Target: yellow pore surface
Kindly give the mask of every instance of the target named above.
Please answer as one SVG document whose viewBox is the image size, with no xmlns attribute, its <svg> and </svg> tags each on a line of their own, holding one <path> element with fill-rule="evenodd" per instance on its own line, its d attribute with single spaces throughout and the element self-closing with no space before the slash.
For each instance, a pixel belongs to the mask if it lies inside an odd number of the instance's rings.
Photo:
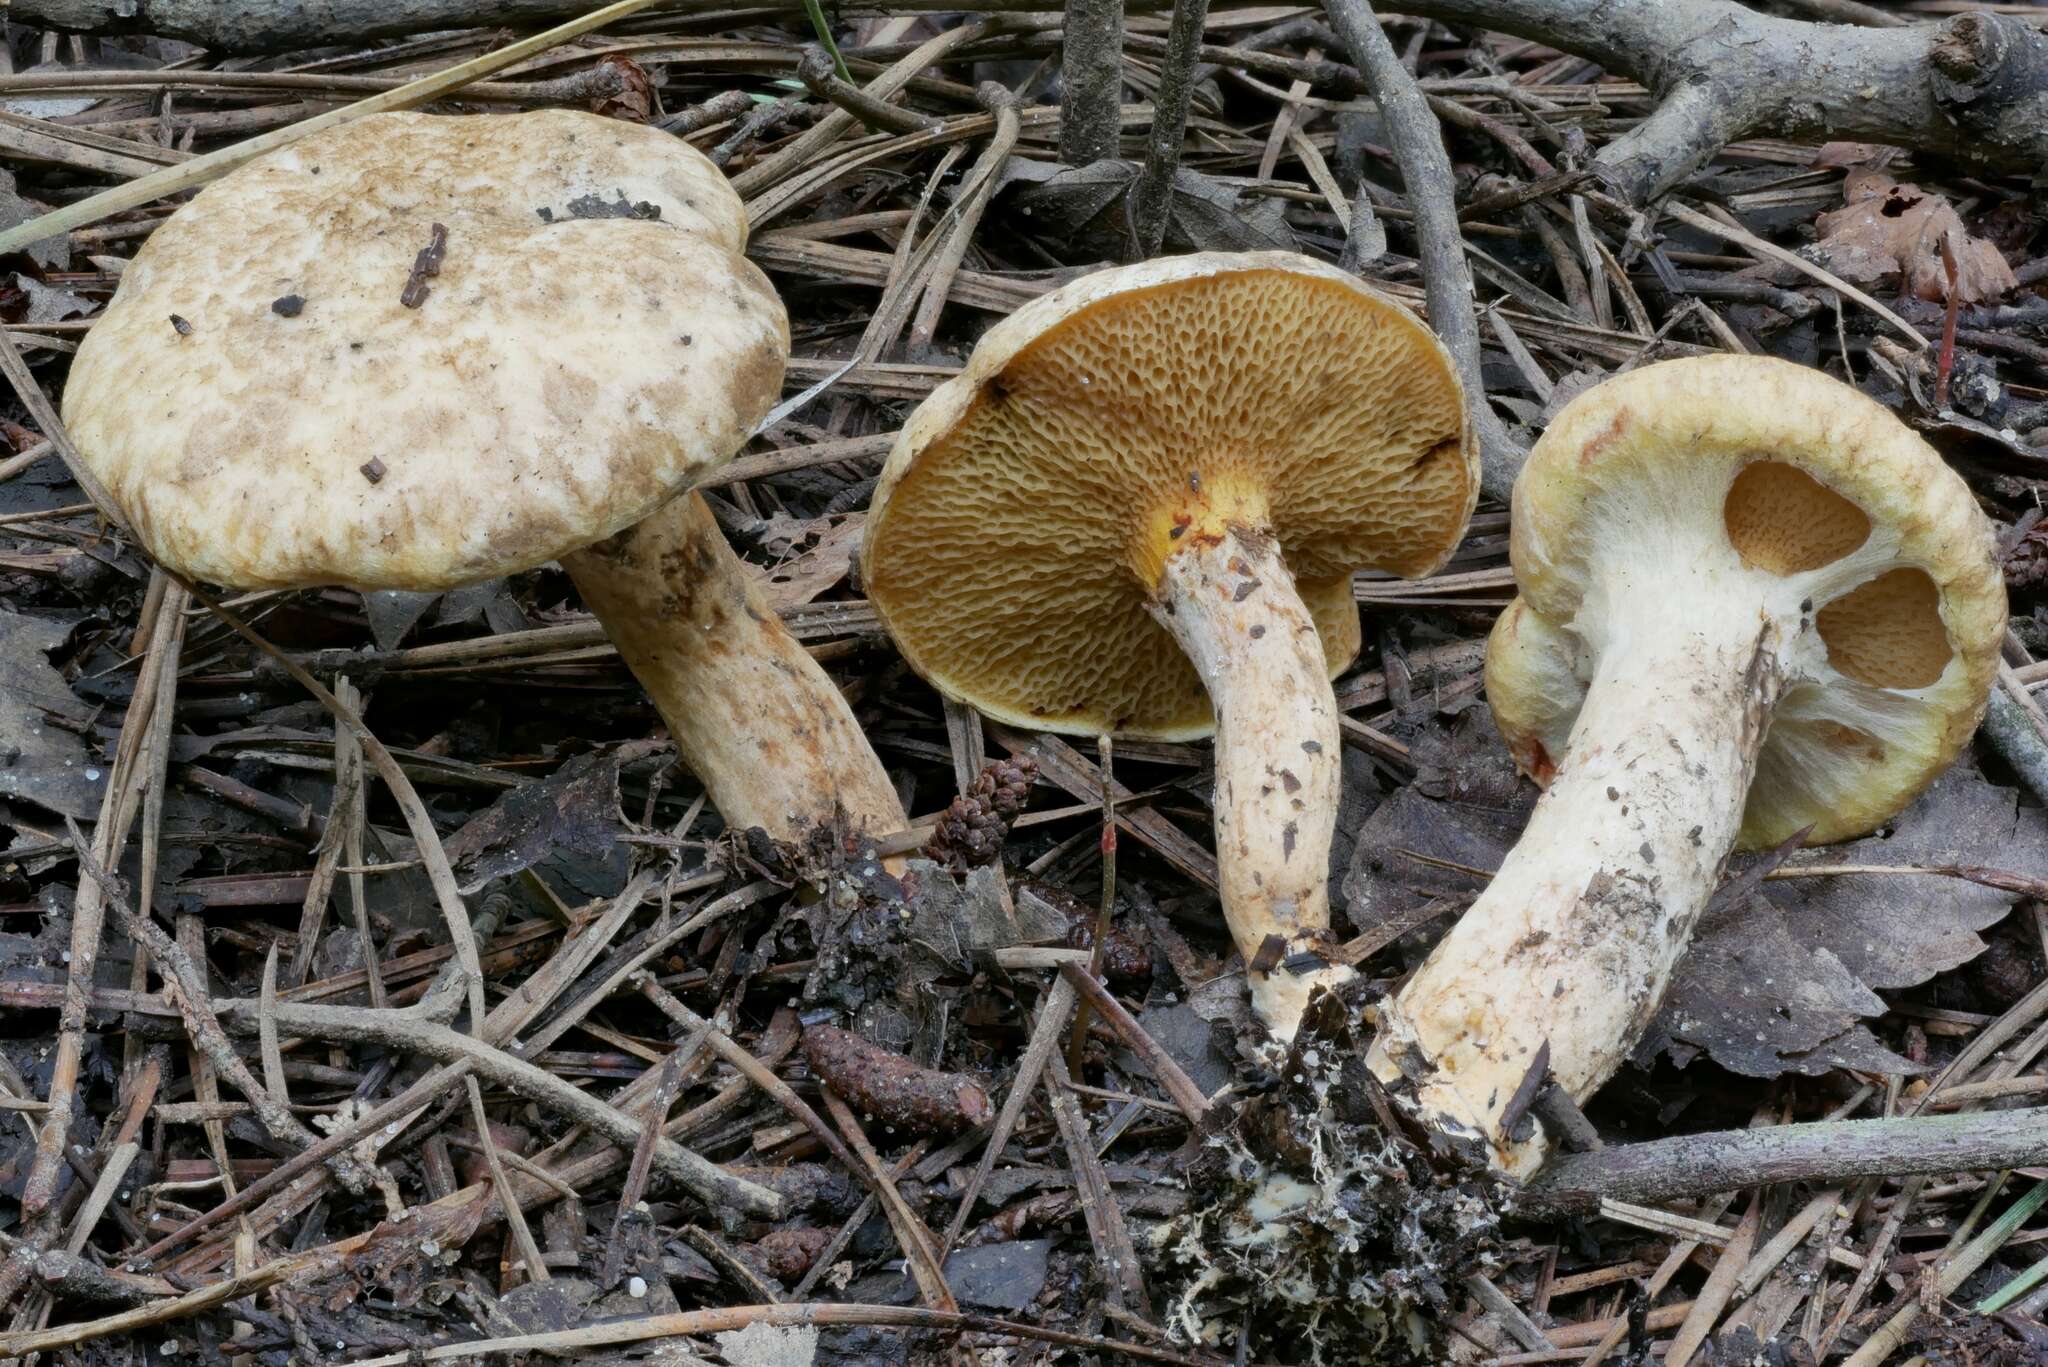
<svg viewBox="0 0 2048 1367">
<path fill-rule="evenodd" d="M 868 529 L 864 582 L 908 660 L 945 692 L 1011 722 L 1062 731 L 1181 738 L 1205 734 L 1214 722 L 1195 671 L 1146 608 L 1166 558 L 1192 527 L 1232 522 L 1273 532 L 1317 623 L 1333 673 L 1356 653 L 1359 625 L 1348 578 L 1359 567 L 1413 576 L 1433 571 L 1457 543 L 1476 496 L 1476 455 L 1467 440 L 1462 395 L 1446 353 L 1407 310 L 1332 268 L 1289 254 L 1206 255 L 1099 273 L 1037 301 L 990 332 L 964 373 L 927 400 L 892 454 Z"/>
</svg>

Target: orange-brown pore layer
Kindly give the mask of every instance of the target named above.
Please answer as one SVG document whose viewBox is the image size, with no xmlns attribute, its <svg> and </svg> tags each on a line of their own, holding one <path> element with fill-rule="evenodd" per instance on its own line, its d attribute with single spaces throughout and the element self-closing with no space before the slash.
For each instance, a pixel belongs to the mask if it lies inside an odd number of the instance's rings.
<svg viewBox="0 0 2048 1367">
<path fill-rule="evenodd" d="M 1865 542 L 1872 526 L 1867 515 L 1851 501 L 1820 483 L 1805 471 L 1775 461 L 1758 461 L 1742 469 L 1733 481 L 1724 504 L 1724 523 L 1731 543 L 1744 563 L 1773 574 L 1788 575 L 1814 570 L 1854 552 Z"/>
<path fill-rule="evenodd" d="M 1061 729 L 1175 736 L 1199 735 L 1211 722 L 1205 691 L 1178 647 L 1145 611 L 1179 518 L 1213 517 L 1272 529 L 1322 634 L 1333 671 L 1349 661 L 1358 639 L 1348 575 L 1361 567 L 1413 574 L 1432 567 L 1455 541 L 1470 498 L 1460 398 L 1445 371 L 1416 361 L 1415 320 L 1336 282 L 1274 269 L 1226 273 L 1117 295 L 1078 313 L 1023 350 L 986 384 L 953 430 L 922 453 L 887 502 L 869 565 L 869 589 L 886 608 L 892 632 L 923 674 L 988 711 Z"/>
<path fill-rule="evenodd" d="M 1815 623 L 1833 666 L 1849 678 L 1880 688 L 1913 689 L 1934 685 L 1955 653 L 1940 614 L 1939 590 L 1924 569 L 1902 567 L 1880 574 L 1819 608 Z M 1793 466 L 1760 460 L 1744 468 L 1733 482 L 1723 512 L 1729 539 L 1745 563 L 1774 574 L 1787 575 L 1819 569 L 1858 550 L 1869 536 L 1871 521 L 1858 505 Z"/>
</svg>

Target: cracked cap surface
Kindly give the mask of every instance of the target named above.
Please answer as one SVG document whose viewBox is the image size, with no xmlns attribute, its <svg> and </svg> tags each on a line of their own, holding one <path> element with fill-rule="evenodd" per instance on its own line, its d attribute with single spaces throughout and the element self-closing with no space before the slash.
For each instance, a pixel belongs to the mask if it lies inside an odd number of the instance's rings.
<svg viewBox="0 0 2048 1367">
<path fill-rule="evenodd" d="M 863 584 L 908 662 L 943 692 L 1009 723 L 1072 733 L 1191 739 L 1214 729 L 1210 703 L 1192 664 L 1145 609 L 1180 522 L 1206 515 L 1241 516 L 1270 525 L 1321 634 L 1332 674 L 1357 653 L 1359 625 L 1349 575 L 1363 567 L 1414 577 L 1436 569 L 1457 545 L 1477 497 L 1478 461 L 1453 363 L 1441 345 L 1408 310 L 1338 269 L 1292 253 L 1204 254 L 1164 258 L 1089 275 L 1027 305 L 986 333 L 963 372 L 928 396 L 899 436 L 874 495 L 863 551 Z"/>
<path fill-rule="evenodd" d="M 1801 629 L 1782 653 L 1791 681 L 1773 712 L 1744 815 L 1742 847 L 1772 847 L 1810 824 L 1814 844 L 1860 836 L 1894 815 L 1953 760 L 1977 727 L 1996 673 L 2007 605 L 1991 528 L 1962 479 L 1917 435 L 1872 399 L 1814 369 L 1768 357 L 1713 355 L 1663 362 L 1608 379 L 1566 405 L 1537 443 L 1515 486 L 1511 548 L 1520 596 L 1500 618 L 1489 642 L 1485 679 L 1495 717 L 1521 768 L 1543 783 L 1565 750 L 1598 650 L 1627 644 L 1606 639 L 1605 604 L 1649 594 L 1675 612 L 1772 615 Z"/>
<path fill-rule="evenodd" d="M 744 258 L 744 206 L 716 167 L 683 141 L 650 128 L 568 111 L 505 115 L 376 114 L 311 136 L 224 176 L 171 216 L 138 253 L 74 361 L 62 413 L 80 451 L 152 554 L 175 570 L 233 587 L 441 588 L 528 568 L 627 527 L 728 459 L 777 399 L 788 350 L 787 317 L 765 277 Z M 442 261 L 416 308 L 400 302 L 436 223 L 447 230 Z"/>
</svg>

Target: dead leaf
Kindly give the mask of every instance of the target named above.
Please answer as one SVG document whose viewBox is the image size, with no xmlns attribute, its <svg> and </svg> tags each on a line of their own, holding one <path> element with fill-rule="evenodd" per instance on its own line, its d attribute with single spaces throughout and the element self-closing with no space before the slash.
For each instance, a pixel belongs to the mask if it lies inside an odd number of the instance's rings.
<svg viewBox="0 0 2048 1367">
<path fill-rule="evenodd" d="M 587 1278 L 556 1276 L 544 1281 L 530 1281 L 512 1289 L 499 1299 L 496 1308 L 498 1317 L 522 1334 L 554 1333 L 574 1329 L 586 1321 L 599 1291 Z"/>
<path fill-rule="evenodd" d="M 1683 1065 L 1704 1052 L 1720 1066 L 1748 1077 L 1771 1077 L 1787 1072 L 1818 1074 L 1843 1065 L 1876 1072 L 1909 1073 L 1919 1069 L 1878 1042 L 1859 1021 L 1883 1013 L 1886 1004 L 1826 949 L 1802 945 L 1787 928 L 1783 910 L 1763 895 L 1753 895 L 1725 908 L 1712 908 L 1699 927 L 1656 1017 L 1635 1050 L 1635 1061 L 1646 1066 L 1661 1052 Z"/>
<path fill-rule="evenodd" d="M 72 634 L 69 625 L 10 613 L 0 613 L 0 796 L 18 797 L 84 821 L 97 815 L 105 788 L 105 766 L 93 762 L 83 736 L 57 723 L 59 719 L 83 726 L 97 711 L 77 698 L 48 657 Z"/>
<path fill-rule="evenodd" d="M 20 195 L 17 191 L 15 177 L 10 171 L 0 171 L 0 229 L 8 229 L 48 212 L 50 206 Z M 32 244 L 24 250 L 30 259 L 43 269 L 64 270 L 69 268 L 70 258 L 69 237 L 63 233 Z"/>
<path fill-rule="evenodd" d="M 364 591 L 362 598 L 365 614 L 378 648 L 385 651 L 396 650 L 419 620 L 430 610 L 441 597 L 440 593 L 397 590 Z"/>
<path fill-rule="evenodd" d="M 859 513 L 819 521 L 815 545 L 765 571 L 750 565 L 748 569 L 758 577 L 771 604 L 780 611 L 812 601 L 844 580 L 850 571 L 852 560 L 860 545 L 865 517 Z"/>
<path fill-rule="evenodd" d="M 44 284 L 30 276 L 16 272 L 12 283 L 25 295 L 25 308 L 21 316 L 13 321 L 29 324 L 43 324 L 90 316 L 95 306 L 81 295 L 69 290 Z"/>
<path fill-rule="evenodd" d="M 620 54 L 610 54 L 599 60 L 599 69 L 608 69 L 619 77 L 620 90 L 593 102 L 592 113 L 637 123 L 646 123 L 654 113 L 655 101 L 652 85 L 646 69 Z"/>
<path fill-rule="evenodd" d="M 1948 199 L 1910 183 L 1899 182 L 1877 169 L 1850 171 L 1844 182 L 1845 207 L 1822 216 L 1816 221 L 1817 240 L 1806 253 L 1819 264 L 1855 284 L 1873 284 L 1899 281 L 1906 293 L 1938 303 L 1947 299 L 1947 280 L 1940 248 L 1947 238 L 1957 266 L 1957 298 L 1965 305 L 2000 297 L 2018 285 L 2002 253 L 1990 241 L 1970 236 Z"/>
<path fill-rule="evenodd" d="M 1986 946 L 1977 933 L 1998 922 L 2017 899 L 2016 895 L 1956 878 L 1929 875 L 1801 879 L 1766 883 L 1764 895 L 1783 909 L 1790 932 L 1803 943 L 1832 951 L 1863 981 L 1880 990 L 1912 986 L 1976 957 Z M 1844 864 L 1908 866 L 1974 865 L 2038 875 L 2048 867 L 2048 812 L 2019 804 L 2017 791 L 1990 783 L 1967 760 L 1947 772 L 1884 833 L 1797 857 L 1787 867 Z"/>
<path fill-rule="evenodd" d="M 505 794 L 443 843 L 465 894 L 476 892 L 493 879 L 517 872 L 552 856 L 569 855 L 601 860 L 610 852 L 623 828 L 618 792 L 621 757 L 616 750 L 573 757 L 545 779 Z"/>
<path fill-rule="evenodd" d="M 507 579 L 499 578 L 463 586 L 440 595 L 440 602 L 434 616 L 435 624 L 441 626 L 462 626 L 483 623 L 494 633 L 506 633 L 528 629 L 532 624 L 510 591 Z"/>
</svg>

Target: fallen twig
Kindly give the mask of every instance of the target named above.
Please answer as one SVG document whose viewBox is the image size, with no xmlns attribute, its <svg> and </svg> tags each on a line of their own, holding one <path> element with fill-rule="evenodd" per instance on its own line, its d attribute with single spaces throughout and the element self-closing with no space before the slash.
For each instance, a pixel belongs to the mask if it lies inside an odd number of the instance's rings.
<svg viewBox="0 0 2048 1367">
<path fill-rule="evenodd" d="M 464 1062 L 479 1076 L 553 1108 L 629 1151 L 637 1143 L 641 1127 L 608 1103 L 547 1071 L 476 1038 L 399 1011 L 379 1011 L 283 1002 L 276 1008 L 277 1027 L 292 1034 L 329 1041 L 375 1043 L 448 1063 Z M 783 1202 L 774 1192 L 728 1173 L 669 1139 L 657 1141 L 656 1166 L 716 1209 L 735 1208 L 771 1219 L 781 1213 Z M 224 1016 L 239 1028 L 253 1029 L 259 1004 L 242 999 L 219 1003 Z"/>
<path fill-rule="evenodd" d="M 77 1097 L 87 1008 L 104 928 L 104 912 L 109 892 L 96 875 L 81 877 L 72 909 L 68 967 L 45 1117 L 21 1198 L 23 1214 L 32 1217 L 47 1209 L 56 1191 Z M 160 693 L 145 686 L 137 689 L 123 723 L 90 847 L 73 835 L 80 861 L 91 855 L 98 869 L 117 862 L 137 810 L 136 768 L 151 728 L 151 714 Z M 178 599 L 167 611 L 160 600 L 148 661 L 160 669 L 182 639 L 182 594 L 166 589 L 165 600 Z M 0 342 L 11 353 L 11 343 Z"/>
<path fill-rule="evenodd" d="M 1675 1137 L 1556 1156 L 1524 1191 L 1536 1209 L 1567 1209 L 1600 1197 L 1645 1203 L 1788 1181 L 1838 1182 L 1859 1177 L 1892 1177 L 2024 1167 L 2048 1162 L 2048 1108 L 1873 1120 L 1826 1121 Z"/>
<path fill-rule="evenodd" d="M 1465 258 L 1464 239 L 1453 196 L 1455 183 L 1439 125 L 1424 94 L 1394 52 L 1368 0 L 1325 0 L 1325 8 L 1383 115 L 1414 213 L 1414 234 L 1425 287 L 1429 322 L 1451 353 L 1463 382 L 1470 420 L 1482 446 L 1481 489 L 1489 496 L 1505 503 L 1526 453 L 1488 406 L 1481 367 L 1474 290 Z"/>
<path fill-rule="evenodd" d="M 1131 1341 L 1117 1341 L 988 1316 L 915 1307 L 832 1303 L 741 1306 L 616 1321 L 567 1330 L 429 1347 L 357 1361 L 353 1367 L 406 1367 L 413 1363 L 446 1361 L 492 1353 L 525 1353 L 601 1346 L 715 1333 L 759 1324 L 796 1327 L 846 1325 L 890 1326 L 946 1332 L 1008 1335 L 1058 1345 L 1180 1367 L 1215 1367 L 1220 1360 Z"/>
<path fill-rule="evenodd" d="M 1206 1116 L 1211 1106 L 1199 1088 L 1180 1066 L 1137 1022 L 1099 979 L 1084 966 L 1076 963 L 1061 964 L 1062 977 L 1102 1014 L 1104 1020 L 1140 1058 L 1166 1091 L 1176 1107 L 1191 1123 L 1199 1124 Z"/>
<path fill-rule="evenodd" d="M 819 1093 L 832 1119 L 859 1160 L 854 1170 L 863 1176 L 881 1204 L 922 1296 L 935 1310 L 957 1311 L 957 1303 L 945 1278 L 938 1249 L 928 1229 L 904 1200 L 883 1160 L 869 1142 L 856 1117 L 843 1099 L 828 1086 Z"/>
<path fill-rule="evenodd" d="M 2048 803 L 2048 720 L 2043 719 L 2043 711 L 2024 686 L 2010 681 L 2010 668 L 2005 666 L 1992 689 L 1982 727 L 1984 735 L 2038 799 Z"/>
<path fill-rule="evenodd" d="M 963 1192 L 940 1246 L 940 1257 L 957 1243 L 987 1182 L 1037 1086 L 1040 1075 L 1056 1052 L 1060 1033 L 1075 1009 L 1076 997 L 1072 984 L 1057 978 L 1041 999 L 1037 1020 L 1019 1068 L 991 1130 L 976 1169 Z"/>
<path fill-rule="evenodd" d="M 1208 10 L 1208 0 L 1178 0 L 1172 7 L 1167 46 L 1153 108 L 1152 124 L 1143 165 L 1129 193 L 1130 246 L 1126 259 L 1138 261 L 1157 255 L 1163 246 L 1171 209 L 1173 181 L 1179 169 L 1194 84 L 1194 68 Z"/>
<path fill-rule="evenodd" d="M 167 992 L 179 1009 L 192 1040 L 212 1065 L 250 1101 L 259 1119 L 274 1138 L 298 1148 L 314 1146 L 318 1137 L 256 1079 L 223 1033 L 201 975 L 189 955 L 152 919 L 137 913 L 129 902 L 123 882 L 101 865 L 75 824 L 66 819 L 81 867 L 101 889 L 123 930 L 137 945 L 146 947 L 166 981 Z M 344 1150 L 335 1154 L 331 1166 L 345 1187 L 357 1195 L 369 1190 L 375 1178 L 353 1154 Z"/>
<path fill-rule="evenodd" d="M 832 55 L 818 44 L 807 49 L 797 68 L 798 77 L 813 94 L 835 105 L 869 128 L 898 133 L 925 131 L 939 126 L 940 121 L 934 117 L 890 103 L 887 99 L 856 86 L 843 76 Z"/>
</svg>

